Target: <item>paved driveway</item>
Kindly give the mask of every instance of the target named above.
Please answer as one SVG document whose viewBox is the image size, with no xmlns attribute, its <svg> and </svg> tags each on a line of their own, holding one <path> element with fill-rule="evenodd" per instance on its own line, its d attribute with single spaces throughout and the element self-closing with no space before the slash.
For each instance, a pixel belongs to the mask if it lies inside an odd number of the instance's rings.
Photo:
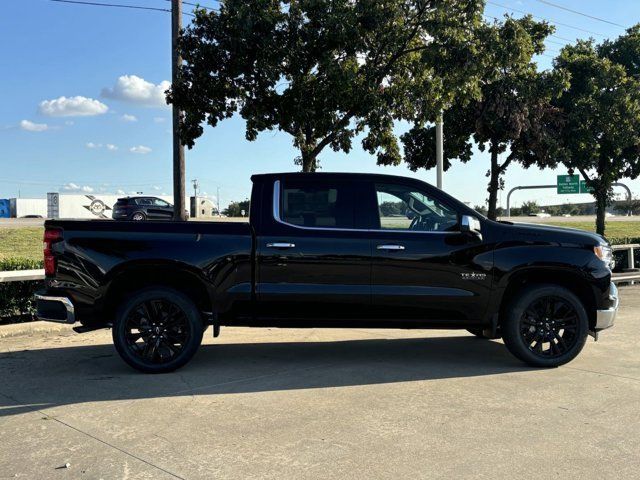
<svg viewBox="0 0 640 480">
<path fill-rule="evenodd" d="M 215 342 L 208 333 L 204 347 L 188 366 L 173 374 L 150 376 L 137 373 L 120 361 L 110 343 L 110 331 L 0 339 L 0 478 L 128 479 L 139 478 L 330 479 L 415 478 L 509 478 L 616 479 L 640 477 L 640 288 L 622 289 L 623 308 L 615 328 L 603 334 L 598 344 L 590 340 L 579 358 L 567 366 L 550 370 L 529 369 L 511 357 L 500 341 L 483 341 L 458 331 L 225 329 Z"/>
</svg>

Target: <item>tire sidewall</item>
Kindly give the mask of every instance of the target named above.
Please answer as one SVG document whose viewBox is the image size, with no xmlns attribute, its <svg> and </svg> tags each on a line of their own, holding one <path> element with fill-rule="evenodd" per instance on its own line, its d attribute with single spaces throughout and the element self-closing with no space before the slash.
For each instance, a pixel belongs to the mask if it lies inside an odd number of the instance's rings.
<svg viewBox="0 0 640 480">
<path fill-rule="evenodd" d="M 175 370 L 186 364 L 195 354 L 202 340 L 204 326 L 199 312 L 194 302 L 182 293 L 167 287 L 149 287 L 134 293 L 125 300 L 118 309 L 112 331 L 112 336 L 115 348 L 123 360 L 133 368 L 146 373 L 163 373 Z M 143 361 L 129 350 L 126 340 L 125 321 L 132 309 L 142 302 L 155 299 L 163 299 L 173 303 L 183 310 L 187 319 L 190 330 L 189 340 L 180 354 L 169 362 L 160 364 L 152 364 Z"/>
<path fill-rule="evenodd" d="M 144 221 L 146 220 L 146 216 L 144 213 L 140 212 L 134 212 L 131 216 L 131 220 L 134 221 Z M 140 215 L 142 217 L 138 219 L 134 218 L 136 215 Z"/>
<path fill-rule="evenodd" d="M 585 345 L 589 329 L 588 316 L 583 304 L 577 296 L 567 289 L 559 286 L 549 285 L 535 285 L 522 290 L 513 301 L 508 309 L 506 321 L 503 325 L 504 333 L 503 338 L 508 349 L 517 357 L 530 365 L 538 367 L 556 367 L 567 363 L 575 358 Z M 560 356 L 552 358 L 547 358 L 537 355 L 529 349 L 520 333 L 520 319 L 529 305 L 536 300 L 546 296 L 553 296 L 561 298 L 571 304 L 575 310 L 578 317 L 576 336 L 576 341 L 572 348 Z"/>
</svg>

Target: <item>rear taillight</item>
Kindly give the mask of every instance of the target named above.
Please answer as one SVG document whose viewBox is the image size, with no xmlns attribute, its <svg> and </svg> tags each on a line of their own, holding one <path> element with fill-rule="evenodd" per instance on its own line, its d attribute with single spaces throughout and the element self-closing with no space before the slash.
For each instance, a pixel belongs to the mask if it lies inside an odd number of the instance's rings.
<svg viewBox="0 0 640 480">
<path fill-rule="evenodd" d="M 62 230 L 58 229 L 46 229 L 44 235 L 43 243 L 44 255 L 44 267 L 46 276 L 51 276 L 55 275 L 56 265 L 56 261 L 51 248 L 53 244 L 63 239 Z"/>
</svg>

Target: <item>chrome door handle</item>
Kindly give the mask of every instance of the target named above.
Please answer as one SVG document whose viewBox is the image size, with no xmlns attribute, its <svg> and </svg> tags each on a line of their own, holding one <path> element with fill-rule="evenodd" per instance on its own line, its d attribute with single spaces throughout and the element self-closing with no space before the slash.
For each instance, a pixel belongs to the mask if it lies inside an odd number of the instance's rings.
<svg viewBox="0 0 640 480">
<path fill-rule="evenodd" d="M 280 242 L 276 242 L 274 243 L 267 243 L 267 248 L 272 248 L 283 249 L 294 248 L 295 244 L 294 243 Z"/>
<path fill-rule="evenodd" d="M 388 244 L 382 244 L 384 245 L 379 245 L 376 247 L 378 250 L 382 250 L 395 251 L 403 250 L 406 248 L 402 245 Z"/>
</svg>

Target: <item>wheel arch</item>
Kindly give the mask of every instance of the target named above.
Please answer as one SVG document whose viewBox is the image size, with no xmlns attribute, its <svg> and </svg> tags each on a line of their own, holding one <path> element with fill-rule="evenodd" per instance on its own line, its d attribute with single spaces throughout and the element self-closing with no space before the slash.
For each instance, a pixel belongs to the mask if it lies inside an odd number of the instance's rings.
<svg viewBox="0 0 640 480">
<path fill-rule="evenodd" d="M 567 269 L 543 268 L 530 268 L 520 270 L 510 276 L 503 292 L 499 308 L 499 313 L 498 322 L 505 318 L 505 310 L 508 308 L 510 300 L 521 290 L 527 286 L 535 284 L 556 285 L 565 288 L 573 293 L 582 301 L 588 316 L 589 322 L 589 327 L 592 331 L 595 327 L 597 311 L 596 295 L 590 283 L 580 273 Z"/>
<path fill-rule="evenodd" d="M 204 280 L 186 266 L 169 263 L 139 264 L 135 265 L 127 264 L 120 266 L 119 271 L 115 273 L 109 282 L 104 297 L 104 309 L 105 317 L 112 319 L 120 303 L 133 292 L 153 286 L 159 286 L 172 288 L 188 296 L 196 305 L 200 312 L 211 312 L 213 301 L 212 295 Z M 203 316 L 204 321 L 209 320 Z"/>
</svg>

